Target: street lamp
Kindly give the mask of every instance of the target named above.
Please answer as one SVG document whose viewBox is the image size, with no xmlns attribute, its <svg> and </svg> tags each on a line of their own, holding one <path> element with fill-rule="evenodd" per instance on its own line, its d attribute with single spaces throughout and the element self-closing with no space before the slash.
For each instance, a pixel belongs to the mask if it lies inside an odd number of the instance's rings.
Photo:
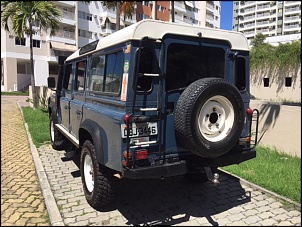
<svg viewBox="0 0 302 227">
<path fill-rule="evenodd" d="M 238 15 L 237 18 L 237 31 L 239 31 L 239 25 L 240 19 L 244 19 L 245 18 L 241 15 Z"/>
</svg>

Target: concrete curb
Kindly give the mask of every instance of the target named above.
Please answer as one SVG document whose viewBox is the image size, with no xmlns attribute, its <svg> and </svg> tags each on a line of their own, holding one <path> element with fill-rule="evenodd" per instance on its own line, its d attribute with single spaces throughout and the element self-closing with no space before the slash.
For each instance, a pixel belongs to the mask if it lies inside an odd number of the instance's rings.
<svg viewBox="0 0 302 227">
<path fill-rule="evenodd" d="M 25 123 L 22 109 L 18 102 L 17 103 L 18 107 L 21 113 L 23 121 L 25 126 L 29 144 L 33 159 L 35 164 L 36 172 L 37 173 L 40 184 L 41 189 L 43 194 L 50 220 L 52 226 L 65 226 L 53 194 L 50 187 L 47 176 L 46 174 L 36 147 L 33 143 L 31 136 L 29 132 L 27 123 Z"/>
</svg>

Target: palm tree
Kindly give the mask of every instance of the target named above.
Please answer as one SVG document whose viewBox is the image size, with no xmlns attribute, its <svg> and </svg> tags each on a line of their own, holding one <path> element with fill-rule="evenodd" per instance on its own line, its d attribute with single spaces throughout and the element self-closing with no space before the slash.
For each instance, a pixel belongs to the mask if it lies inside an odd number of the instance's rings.
<svg viewBox="0 0 302 227">
<path fill-rule="evenodd" d="M 120 30 L 120 16 L 123 12 L 124 15 L 124 19 L 128 18 L 132 19 L 132 16 L 135 11 L 135 9 L 136 1 L 101 1 L 102 5 L 108 8 L 109 9 L 115 9 L 116 11 L 116 31 Z"/>
<path fill-rule="evenodd" d="M 30 54 L 31 76 L 31 87 L 33 104 L 33 108 L 36 109 L 39 101 L 36 93 L 35 84 L 34 70 L 33 53 L 33 36 L 42 30 L 50 29 L 50 35 L 54 35 L 59 28 L 59 21 L 62 15 L 62 13 L 58 6 L 50 1 L 1 1 L 1 25 L 6 31 L 15 33 L 18 38 L 24 38 L 24 35 L 28 35 L 30 42 Z M 39 21 L 38 27 L 37 25 L 36 21 Z"/>
</svg>

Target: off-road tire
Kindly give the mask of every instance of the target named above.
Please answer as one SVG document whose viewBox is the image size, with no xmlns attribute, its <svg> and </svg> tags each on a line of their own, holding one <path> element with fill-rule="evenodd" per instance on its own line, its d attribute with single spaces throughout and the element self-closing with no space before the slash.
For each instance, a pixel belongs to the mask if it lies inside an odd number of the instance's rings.
<svg viewBox="0 0 302 227">
<path fill-rule="evenodd" d="M 223 79 L 217 78 L 204 78 L 194 82 L 187 87 L 181 95 L 177 103 L 175 111 L 175 116 L 174 120 L 176 136 L 181 146 L 187 149 L 196 155 L 207 158 L 214 158 L 223 155 L 232 149 L 238 141 L 243 129 L 245 117 L 245 113 L 244 102 L 238 89 L 230 83 Z"/>
<path fill-rule="evenodd" d="M 56 150 L 64 150 L 65 148 L 66 143 L 66 139 L 63 135 L 55 126 L 56 122 L 57 123 L 55 119 L 54 121 L 50 115 L 50 125 L 49 123 L 50 131 L 50 139 L 52 148 Z"/>
<path fill-rule="evenodd" d="M 93 144 L 88 140 L 86 140 L 82 147 L 80 161 L 80 166 L 81 178 L 83 186 L 84 193 L 87 201 L 90 205 L 92 207 L 97 210 L 108 205 L 113 199 L 116 183 L 117 179 L 113 176 L 113 172 L 109 169 L 98 162 L 96 157 L 95 148 Z"/>
</svg>

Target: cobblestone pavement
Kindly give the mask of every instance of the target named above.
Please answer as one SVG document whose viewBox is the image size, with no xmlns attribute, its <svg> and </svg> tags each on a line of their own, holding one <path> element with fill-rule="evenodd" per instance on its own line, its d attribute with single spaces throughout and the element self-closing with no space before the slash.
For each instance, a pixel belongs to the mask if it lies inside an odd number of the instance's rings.
<svg viewBox="0 0 302 227">
<path fill-rule="evenodd" d="M 1 226 L 45 226 L 50 225 L 46 208 L 36 172 L 30 149 L 26 132 L 21 114 L 16 102 L 23 97 L 7 97 L 1 96 Z"/>
<path fill-rule="evenodd" d="M 256 226 L 301 226 L 301 206 L 284 198 L 243 180 L 220 171 L 220 184 L 216 185 L 210 182 L 203 184 L 195 184 L 187 182 L 182 176 L 164 179 L 139 180 L 121 179 L 115 199 L 109 208 L 96 211 L 88 205 L 83 193 L 79 167 L 79 155 L 68 158 L 64 151 L 54 151 L 50 145 L 45 145 L 37 149 L 38 156 L 46 176 L 47 183 L 53 195 L 45 198 L 47 208 L 49 212 L 52 225 L 81 226 L 116 226 L 139 225 L 164 225 L 187 226 Z M 55 202 L 55 206 L 48 207 L 52 198 Z M 59 216 L 54 221 L 53 214 L 59 212 Z"/>
<path fill-rule="evenodd" d="M 298 203 L 294 206 L 284 206 L 284 199 L 254 185 L 225 173 L 221 172 L 220 183 L 216 186 L 210 182 L 203 184 L 195 184 L 187 182 L 182 176 L 178 177 L 168 178 L 163 181 L 159 179 L 145 180 L 130 180 L 125 178 L 120 181 L 115 201 L 107 209 L 97 211 L 89 206 L 83 194 L 79 168 L 79 154 L 69 159 L 63 151 L 54 151 L 49 144 L 37 149 L 44 167 L 64 224 L 68 226 L 80 225 L 85 226 L 101 226 L 154 225 L 197 226 L 209 226 L 213 225 L 228 226 L 301 226 L 301 210 Z"/>
</svg>

